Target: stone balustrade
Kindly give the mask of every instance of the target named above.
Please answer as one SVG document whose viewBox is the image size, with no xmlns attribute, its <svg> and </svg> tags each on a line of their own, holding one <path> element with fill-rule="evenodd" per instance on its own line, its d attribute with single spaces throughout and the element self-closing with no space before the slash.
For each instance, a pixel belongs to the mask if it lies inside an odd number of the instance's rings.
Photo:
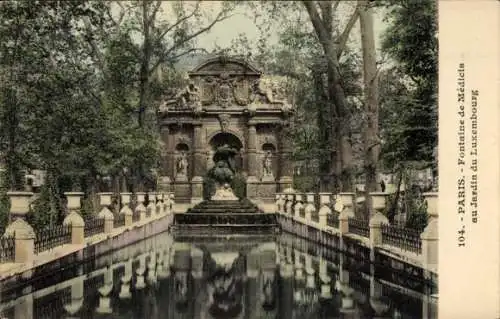
<svg viewBox="0 0 500 319">
<path fill-rule="evenodd" d="M 99 201 L 101 208 L 99 212 L 84 220 L 80 214 L 81 206 L 81 200 L 84 194 L 79 192 L 70 192 L 64 193 L 67 199 L 67 213 L 62 225 L 58 225 L 48 228 L 36 230 L 27 222 L 26 216 L 30 210 L 30 206 L 34 198 L 34 194 L 30 192 L 7 192 L 11 202 L 11 208 L 10 212 L 12 221 L 0 239 L 0 263 L 16 263 L 29 264 L 39 255 L 65 245 L 84 245 L 87 240 L 95 236 L 108 235 L 143 224 L 150 219 L 170 216 L 173 220 L 173 193 L 149 193 L 148 207 L 144 207 L 145 193 L 119 193 L 121 208 L 118 214 L 114 214 L 110 208 L 114 193 L 99 193 Z M 135 194 L 136 207 L 131 207 L 132 199 Z"/>
<path fill-rule="evenodd" d="M 378 251 L 404 261 L 419 265 L 423 268 L 437 273 L 438 230 L 437 193 L 425 193 L 424 198 L 427 203 L 428 223 L 425 229 L 419 230 L 411 229 L 390 224 L 384 212 L 386 207 L 388 193 L 370 193 L 372 209 L 370 218 L 363 219 L 355 216 L 355 193 L 342 193 L 334 195 L 330 193 L 307 193 L 304 200 L 304 193 L 276 193 L 276 209 L 280 225 L 284 231 L 290 232 L 310 240 L 319 241 L 323 243 L 336 242 L 341 239 L 357 241 L 361 245 L 374 251 Z M 317 204 L 316 197 L 319 199 L 319 208 Z M 338 238 L 333 241 L 332 237 Z"/>
</svg>

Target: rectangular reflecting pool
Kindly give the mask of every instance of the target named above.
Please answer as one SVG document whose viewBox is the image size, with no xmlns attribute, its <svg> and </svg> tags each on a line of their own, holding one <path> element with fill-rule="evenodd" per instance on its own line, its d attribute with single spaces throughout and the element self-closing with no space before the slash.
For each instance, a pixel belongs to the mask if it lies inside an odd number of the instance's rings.
<svg viewBox="0 0 500 319">
<path fill-rule="evenodd" d="M 92 256 L 91 250 L 39 268 L 12 281 L 2 283 L 0 318 L 128 318 L 132 319 L 235 318 L 258 319 L 263 318 L 368 318 L 437 318 L 437 305 L 435 285 L 418 274 L 396 267 L 390 267 L 391 263 L 379 264 L 370 262 L 353 254 L 347 255 L 288 234 L 249 237 L 243 236 L 184 238 L 166 232 L 104 256 Z"/>
</svg>

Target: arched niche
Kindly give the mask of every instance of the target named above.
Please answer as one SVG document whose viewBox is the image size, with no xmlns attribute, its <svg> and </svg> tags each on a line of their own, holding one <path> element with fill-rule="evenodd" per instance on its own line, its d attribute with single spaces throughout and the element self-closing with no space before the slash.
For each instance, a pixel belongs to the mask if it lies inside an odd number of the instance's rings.
<svg viewBox="0 0 500 319">
<path fill-rule="evenodd" d="M 266 166 L 266 162 L 268 158 L 269 157 L 271 164 L 271 169 L 272 175 L 270 175 L 274 179 L 277 175 L 278 164 L 277 157 L 277 150 L 276 146 L 272 143 L 267 142 L 263 144 L 262 144 L 261 148 L 260 163 L 260 170 L 262 177 L 266 176 L 266 169 L 265 166 Z M 269 179 L 269 175 L 268 176 Z"/>
<path fill-rule="evenodd" d="M 181 142 L 176 145 L 175 150 L 178 153 L 186 152 L 185 153 L 189 152 L 189 147 L 186 143 L 182 142 Z"/>
<path fill-rule="evenodd" d="M 190 150 L 188 145 L 183 142 L 179 142 L 175 147 L 175 158 L 174 175 L 176 180 L 186 180 L 191 171 L 192 165 L 192 159 L 190 155 Z M 184 162 L 180 165 L 181 160 Z"/>
<path fill-rule="evenodd" d="M 273 154 L 277 153 L 276 152 L 276 148 L 274 144 L 272 143 L 265 143 L 263 144 L 262 145 L 262 150 L 264 153 L 271 152 Z"/>
<path fill-rule="evenodd" d="M 211 137 L 209 141 L 210 148 L 209 157 L 210 162 L 214 153 L 217 148 L 222 146 L 227 145 L 234 149 L 238 152 L 235 157 L 236 169 L 240 172 L 243 167 L 243 159 L 242 155 L 243 149 L 243 144 L 239 137 L 229 132 L 219 132 Z M 212 163 L 207 166 L 209 167 L 214 163 Z"/>
</svg>

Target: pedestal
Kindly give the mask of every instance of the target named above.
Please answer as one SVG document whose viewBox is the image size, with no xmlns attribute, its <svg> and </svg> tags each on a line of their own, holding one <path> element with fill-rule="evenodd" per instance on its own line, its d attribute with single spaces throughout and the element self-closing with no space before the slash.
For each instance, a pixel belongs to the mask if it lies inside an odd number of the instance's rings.
<svg viewBox="0 0 500 319">
<path fill-rule="evenodd" d="M 191 200 L 191 184 L 187 179 L 184 181 L 180 180 L 180 181 L 176 180 L 174 184 L 174 193 L 176 200 L 176 202 L 181 203 L 189 203 Z"/>
<path fill-rule="evenodd" d="M 195 176 L 191 181 L 191 203 L 196 205 L 202 201 L 203 201 L 203 178 L 200 176 Z"/>
<path fill-rule="evenodd" d="M 267 204 L 269 203 L 270 204 L 275 202 L 275 195 L 277 191 L 277 185 L 273 178 L 271 177 L 272 178 L 267 180 L 263 178 L 261 182 L 257 184 L 257 197 L 263 202 Z"/>
<path fill-rule="evenodd" d="M 258 186 L 259 182 L 257 178 L 254 176 L 249 176 L 247 179 L 247 197 L 250 199 L 255 199 L 257 198 Z"/>
<path fill-rule="evenodd" d="M 170 177 L 166 176 L 161 176 L 159 179 L 159 190 L 165 192 L 170 192 L 171 190 L 171 185 L 172 181 L 171 181 Z"/>
</svg>

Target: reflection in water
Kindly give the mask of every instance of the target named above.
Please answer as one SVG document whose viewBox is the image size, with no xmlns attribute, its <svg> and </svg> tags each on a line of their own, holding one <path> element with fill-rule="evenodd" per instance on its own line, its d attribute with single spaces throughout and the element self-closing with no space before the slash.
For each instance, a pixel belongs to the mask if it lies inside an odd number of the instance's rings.
<svg viewBox="0 0 500 319">
<path fill-rule="evenodd" d="M 78 263 L 59 273 L 57 282 L 46 283 L 48 278 L 40 273 L 26 281 L 25 286 L 9 291 L 3 291 L 0 307 L 0 318 L 127 318 L 141 319 L 170 318 L 174 319 L 193 318 L 201 319 L 230 318 L 252 319 L 269 318 L 319 318 L 435 318 L 437 309 L 435 302 L 430 296 L 429 288 L 417 278 L 403 277 L 395 271 L 381 270 L 356 258 L 337 253 L 323 247 L 286 235 L 281 235 L 275 240 L 246 239 L 240 242 L 234 239 L 223 242 L 175 242 L 167 232 L 140 243 L 130 246 L 111 255 L 97 258 L 88 262 Z M 409 284 L 404 287 L 400 286 L 401 281 Z"/>
</svg>

